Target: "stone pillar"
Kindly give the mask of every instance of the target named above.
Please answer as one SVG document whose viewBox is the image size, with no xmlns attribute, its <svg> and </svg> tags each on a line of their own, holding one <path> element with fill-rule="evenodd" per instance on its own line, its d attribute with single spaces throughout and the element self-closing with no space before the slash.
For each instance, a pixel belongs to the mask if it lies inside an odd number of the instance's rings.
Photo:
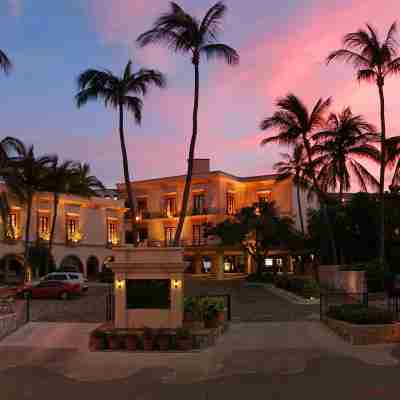
<svg viewBox="0 0 400 400">
<path fill-rule="evenodd" d="M 224 277 L 224 265 L 223 261 L 224 257 L 223 256 L 223 252 L 219 251 L 217 251 L 217 252 L 213 257 L 212 263 L 213 265 L 213 272 L 215 272 L 217 281 L 218 280 L 222 280 Z"/>
<path fill-rule="evenodd" d="M 244 258 L 245 256 L 245 271 L 247 274 L 251 274 L 252 272 L 252 260 L 250 255 L 246 253 L 245 252 Z"/>
<path fill-rule="evenodd" d="M 115 296 L 115 328 L 127 328 L 128 326 L 127 316 L 126 309 L 126 274 L 119 272 L 115 274 L 114 290 Z"/>
<path fill-rule="evenodd" d="M 202 266 L 203 268 L 202 261 L 202 256 L 200 254 L 196 254 L 194 258 L 194 264 L 195 274 L 198 275 L 202 274 Z"/>
<path fill-rule="evenodd" d="M 293 259 L 291 255 L 288 255 L 287 261 L 288 263 L 288 270 L 290 273 L 294 273 L 294 270 Z"/>
</svg>

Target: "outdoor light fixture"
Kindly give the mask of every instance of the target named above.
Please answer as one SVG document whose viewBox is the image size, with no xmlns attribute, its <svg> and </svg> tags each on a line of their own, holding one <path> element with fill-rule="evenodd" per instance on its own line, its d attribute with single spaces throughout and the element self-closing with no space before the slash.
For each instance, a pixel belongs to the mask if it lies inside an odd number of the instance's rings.
<svg viewBox="0 0 400 400">
<path fill-rule="evenodd" d="M 136 216 L 136 218 L 135 218 L 137 222 L 140 221 L 140 216 Z"/>
<path fill-rule="evenodd" d="M 117 279 L 115 282 L 115 288 L 118 289 L 123 289 L 125 285 L 125 281 L 122 279 Z"/>
<path fill-rule="evenodd" d="M 313 262 L 314 259 L 314 254 L 310 254 L 310 257 Z"/>
<path fill-rule="evenodd" d="M 182 286 L 182 281 L 180 280 L 175 280 L 175 279 L 171 281 L 172 287 L 175 289 L 180 289 Z"/>
</svg>

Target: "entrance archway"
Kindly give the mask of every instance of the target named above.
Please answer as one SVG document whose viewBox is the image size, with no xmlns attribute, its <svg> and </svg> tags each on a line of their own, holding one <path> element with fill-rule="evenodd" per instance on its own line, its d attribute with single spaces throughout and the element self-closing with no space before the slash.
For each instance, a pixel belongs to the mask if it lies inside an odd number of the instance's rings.
<svg viewBox="0 0 400 400">
<path fill-rule="evenodd" d="M 0 259 L 0 282 L 5 283 L 11 283 L 16 284 L 24 282 L 25 277 L 25 273 L 23 263 L 23 257 L 13 254 L 9 254 Z"/>
<path fill-rule="evenodd" d="M 64 258 L 60 264 L 60 270 L 64 271 L 85 273 L 84 272 L 84 267 L 79 257 L 74 255 L 69 255 L 65 257 Z"/>
<path fill-rule="evenodd" d="M 93 279 L 97 278 L 97 276 L 99 272 L 99 261 L 97 257 L 95 256 L 90 256 L 87 260 L 86 266 L 87 276 L 88 278 Z"/>
</svg>

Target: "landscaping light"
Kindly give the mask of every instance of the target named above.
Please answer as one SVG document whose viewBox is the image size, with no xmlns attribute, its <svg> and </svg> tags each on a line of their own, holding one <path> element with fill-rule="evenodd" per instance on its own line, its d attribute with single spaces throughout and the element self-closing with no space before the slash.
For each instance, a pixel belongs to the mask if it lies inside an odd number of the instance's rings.
<svg viewBox="0 0 400 400">
<path fill-rule="evenodd" d="M 117 279 L 115 282 L 115 288 L 118 289 L 123 289 L 125 285 L 125 281 L 121 279 Z"/>
<path fill-rule="evenodd" d="M 176 289 L 180 289 L 182 286 L 182 281 L 180 280 L 172 280 L 171 283 L 173 288 Z"/>
</svg>

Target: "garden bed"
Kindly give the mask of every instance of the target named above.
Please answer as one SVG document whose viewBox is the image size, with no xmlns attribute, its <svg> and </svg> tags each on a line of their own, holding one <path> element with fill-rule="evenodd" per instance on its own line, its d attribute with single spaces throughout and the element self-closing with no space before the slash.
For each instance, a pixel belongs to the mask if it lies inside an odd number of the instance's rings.
<svg viewBox="0 0 400 400">
<path fill-rule="evenodd" d="M 323 320 L 329 328 L 345 340 L 355 345 L 362 345 L 388 343 L 395 343 L 400 342 L 400 323 L 394 320 L 392 314 L 388 311 L 372 307 L 368 307 L 361 304 L 344 304 L 337 306 L 332 306 Z"/>
</svg>

